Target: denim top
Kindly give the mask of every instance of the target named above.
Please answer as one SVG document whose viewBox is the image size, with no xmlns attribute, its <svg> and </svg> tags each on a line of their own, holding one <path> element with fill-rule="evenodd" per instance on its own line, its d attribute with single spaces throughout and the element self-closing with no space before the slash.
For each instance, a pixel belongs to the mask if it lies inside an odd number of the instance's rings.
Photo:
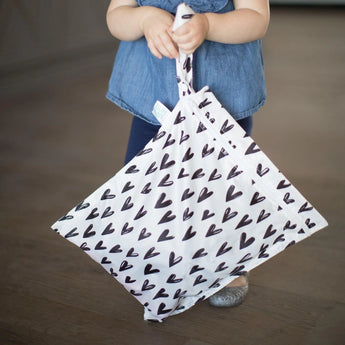
<svg viewBox="0 0 345 345">
<path fill-rule="evenodd" d="M 206 40 L 193 54 L 193 85 L 195 92 L 208 85 L 219 101 L 236 120 L 250 116 L 258 110 L 265 103 L 266 93 L 261 44 L 261 39 L 243 44 L 223 44 Z M 177 85 L 175 60 L 163 57 L 161 60 L 153 56 L 149 50 L 145 36 L 135 41 L 122 41 L 117 52 L 109 84 L 109 88 L 106 97 L 122 108 L 152 124 L 159 125 L 158 121 L 152 113 L 154 103 L 159 100 L 172 111 L 179 98 Z M 222 13 L 234 10 L 233 2 L 226 0 L 207 1 L 203 0 L 184 0 L 194 11 L 199 13 L 212 12 Z M 140 6 L 153 6 L 161 8 L 175 14 L 178 4 L 184 1 L 174 0 L 137 0 Z"/>
</svg>

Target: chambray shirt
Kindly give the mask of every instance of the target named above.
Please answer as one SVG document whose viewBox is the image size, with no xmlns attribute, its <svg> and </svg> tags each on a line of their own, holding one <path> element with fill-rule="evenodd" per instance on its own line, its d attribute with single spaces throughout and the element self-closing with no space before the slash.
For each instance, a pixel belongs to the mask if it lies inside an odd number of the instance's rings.
<svg viewBox="0 0 345 345">
<path fill-rule="evenodd" d="M 250 116 L 265 104 L 266 93 L 261 43 L 261 39 L 243 44 L 222 44 L 206 40 L 193 54 L 193 85 L 195 92 L 208 85 L 219 101 L 236 120 Z M 122 108 L 152 124 L 159 125 L 158 121 L 151 112 L 157 99 L 171 110 L 179 100 L 176 76 L 175 60 L 164 57 L 160 60 L 152 55 L 148 48 L 146 39 L 144 37 L 132 42 L 122 41 L 117 52 L 109 84 L 109 88 L 106 97 Z M 194 11 L 200 13 L 211 12 L 222 13 L 234 10 L 233 2 L 226 0 L 207 1 L 203 0 L 184 0 Z M 161 1 L 157 0 L 137 0 L 139 6 L 155 6 L 175 14 L 178 4 L 182 2 L 178 0 Z"/>
</svg>

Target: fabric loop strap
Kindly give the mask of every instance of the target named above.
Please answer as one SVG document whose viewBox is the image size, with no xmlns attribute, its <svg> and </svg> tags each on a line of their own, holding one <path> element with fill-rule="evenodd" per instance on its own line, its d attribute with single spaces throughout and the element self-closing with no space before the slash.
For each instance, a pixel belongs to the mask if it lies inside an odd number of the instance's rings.
<svg viewBox="0 0 345 345">
<path fill-rule="evenodd" d="M 186 54 L 179 50 L 179 56 L 176 60 L 176 70 L 178 86 L 179 94 L 180 98 L 190 94 L 195 93 L 193 89 L 193 70 L 192 66 L 193 62 L 193 54 Z M 173 31 L 177 30 L 181 26 L 186 23 L 191 19 L 195 12 L 188 6 L 184 2 L 178 6 L 173 27 Z"/>
</svg>

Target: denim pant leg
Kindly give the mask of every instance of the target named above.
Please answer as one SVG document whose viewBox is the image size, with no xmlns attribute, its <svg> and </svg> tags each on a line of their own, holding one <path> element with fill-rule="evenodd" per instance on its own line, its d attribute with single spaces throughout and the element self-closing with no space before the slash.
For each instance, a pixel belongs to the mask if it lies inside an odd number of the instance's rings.
<svg viewBox="0 0 345 345">
<path fill-rule="evenodd" d="M 154 137 L 161 126 L 153 125 L 135 116 L 134 116 L 131 127 L 128 144 L 125 160 L 126 165 L 139 151 L 143 149 L 148 142 Z M 253 120 L 252 116 L 242 119 L 237 121 L 241 127 L 245 130 L 248 135 L 251 135 L 253 124 Z"/>
</svg>

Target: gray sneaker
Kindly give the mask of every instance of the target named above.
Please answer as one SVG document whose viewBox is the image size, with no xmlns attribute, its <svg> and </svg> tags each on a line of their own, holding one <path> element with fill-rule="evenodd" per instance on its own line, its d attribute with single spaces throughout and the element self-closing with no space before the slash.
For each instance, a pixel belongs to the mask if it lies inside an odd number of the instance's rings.
<svg viewBox="0 0 345 345">
<path fill-rule="evenodd" d="M 248 292 L 248 273 L 245 273 L 244 276 L 246 279 L 246 283 L 244 286 L 234 287 L 225 287 L 213 295 L 209 297 L 209 305 L 217 307 L 234 307 L 240 305 L 244 300 Z"/>
</svg>

